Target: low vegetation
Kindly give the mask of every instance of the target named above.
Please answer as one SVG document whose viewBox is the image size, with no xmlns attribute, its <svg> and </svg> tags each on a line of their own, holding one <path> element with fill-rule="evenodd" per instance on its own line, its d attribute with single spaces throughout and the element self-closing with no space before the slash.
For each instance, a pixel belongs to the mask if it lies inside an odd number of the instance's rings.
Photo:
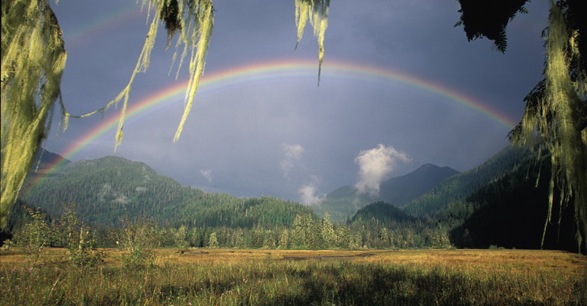
<svg viewBox="0 0 587 306">
<path fill-rule="evenodd" d="M 32 262 L 18 247 L 0 252 L 1 304 L 6 305 L 235 305 L 379 305 L 402 304 L 450 305 L 489 304 L 497 305 L 520 304 L 587 305 L 587 258 L 581 255 L 556 251 L 496 250 L 414 250 L 392 251 L 377 250 L 355 251 L 328 250 L 316 251 L 282 250 L 190 249 L 155 249 L 153 264 L 140 267 L 123 265 L 124 249 L 101 249 L 104 260 L 99 266 L 73 266 L 65 259 L 68 253 L 66 249 L 44 248 L 38 262 Z"/>
</svg>

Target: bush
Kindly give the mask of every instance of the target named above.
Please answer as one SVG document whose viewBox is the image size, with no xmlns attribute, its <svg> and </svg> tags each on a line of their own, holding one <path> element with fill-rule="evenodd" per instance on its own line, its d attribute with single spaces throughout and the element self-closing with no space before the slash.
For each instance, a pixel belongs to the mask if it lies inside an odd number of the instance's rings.
<svg viewBox="0 0 587 306">
<path fill-rule="evenodd" d="M 151 249 L 155 247 L 157 230 L 153 222 L 143 219 L 141 219 L 133 223 L 126 221 L 126 225 L 120 230 L 117 242 L 118 246 L 124 251 L 122 255 L 122 262 L 125 267 L 136 268 L 153 265 L 154 255 Z"/>
<path fill-rule="evenodd" d="M 31 218 L 30 222 L 25 224 L 19 232 L 17 232 L 15 236 L 17 245 L 23 248 L 24 252 L 30 255 L 34 262 L 39 260 L 42 249 L 50 244 L 51 231 L 46 221 L 46 215 L 42 212 L 29 209 L 28 212 Z"/>
</svg>

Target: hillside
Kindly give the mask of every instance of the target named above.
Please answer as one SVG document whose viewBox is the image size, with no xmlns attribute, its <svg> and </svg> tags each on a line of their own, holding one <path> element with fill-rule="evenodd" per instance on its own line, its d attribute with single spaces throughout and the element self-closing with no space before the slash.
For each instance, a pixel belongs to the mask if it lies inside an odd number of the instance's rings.
<svg viewBox="0 0 587 306">
<path fill-rule="evenodd" d="M 451 242 L 457 247 L 476 248 L 486 248 L 492 246 L 511 248 L 538 249 L 542 248 L 551 249 L 560 249 L 577 252 L 577 243 L 575 238 L 576 224 L 573 219 L 574 213 L 574 204 L 570 203 L 561 209 L 553 209 L 551 218 L 546 229 L 545 224 L 547 218 L 550 177 L 550 169 L 549 156 L 545 156 L 540 163 L 532 157 L 524 159 L 518 166 L 498 180 L 484 186 L 467 198 L 468 205 L 475 208 L 472 212 L 462 223 L 451 230 L 450 235 Z M 560 201 L 560 190 L 555 188 L 554 202 Z M 438 214 L 441 219 L 451 210 Z M 587 254 L 587 249 L 581 251 Z"/>
<path fill-rule="evenodd" d="M 430 164 L 426 164 L 421 166 L 412 172 L 402 176 L 392 178 L 385 181 L 380 185 L 379 195 L 375 196 L 368 194 L 358 194 L 353 186 L 343 186 L 329 193 L 316 209 L 320 213 L 329 212 L 333 220 L 338 221 L 343 221 L 351 216 L 361 208 L 372 202 L 380 201 L 402 207 L 414 199 L 430 191 L 442 181 L 458 173 L 456 170 L 448 167 L 441 167 Z"/>
<path fill-rule="evenodd" d="M 196 188 L 183 186 L 171 178 L 159 175 L 146 164 L 117 157 L 106 157 L 98 159 L 73 162 L 54 170 L 20 196 L 30 206 L 41 208 L 54 216 L 60 215 L 65 204 L 75 203 L 79 214 L 86 223 L 95 226 L 117 226 L 125 218 L 132 219 L 143 216 L 154 219 L 158 223 L 164 226 L 178 227 L 182 225 L 215 227 L 219 226 L 238 227 L 252 227 L 258 225 L 271 227 L 292 223 L 296 214 L 313 214 L 310 209 L 301 205 L 272 198 L 243 199 L 224 194 L 208 193 Z"/>
<path fill-rule="evenodd" d="M 432 214 L 447 208 L 452 203 L 464 200 L 482 187 L 498 180 L 517 168 L 525 158 L 528 158 L 530 154 L 528 149 L 510 146 L 508 146 L 484 163 L 470 170 L 453 176 L 444 181 L 427 193 L 409 202 L 405 207 L 405 212 L 413 216 L 422 217 Z"/>
<path fill-rule="evenodd" d="M 396 188 L 410 191 L 410 184 L 416 184 L 424 173 L 442 173 L 450 176 L 427 193 L 410 202 L 405 208 L 364 197 L 357 199 L 369 204 L 359 208 L 353 187 L 341 187 L 329 195 L 357 212 L 349 212 L 346 223 L 329 223 L 335 218 L 320 220 L 309 207 L 269 197 L 243 199 L 224 194 L 208 193 L 195 188 L 183 186 L 172 179 L 158 174 L 146 164 L 115 157 L 66 163 L 49 172 L 40 180 L 35 179 L 30 191 L 22 194 L 24 203 L 19 203 L 11 218 L 15 227 L 27 220 L 26 207 L 40 208 L 49 215 L 49 219 L 57 220 L 66 204 L 75 203 L 80 218 L 88 225 L 103 229 L 98 235 L 102 245 L 113 245 L 110 229 L 116 229 L 128 219 L 146 217 L 164 228 L 161 240 L 163 245 L 173 245 L 180 226 L 186 226 L 182 239 L 193 246 L 209 246 L 213 235 L 221 247 L 313 248 L 333 247 L 350 248 L 443 248 L 451 246 L 474 248 L 486 248 L 490 246 L 502 246 L 510 248 L 539 248 L 546 218 L 548 185 L 548 158 L 539 164 L 529 150 L 506 148 L 484 164 L 468 172 L 451 176 L 452 171 L 428 164 L 411 173 L 385 182 L 385 190 Z M 562 226 L 552 225 L 548 227 L 544 247 L 576 251 L 572 205 L 563 210 Z M 553 214 L 553 220 L 558 220 L 558 211 Z"/>
<path fill-rule="evenodd" d="M 411 201 L 420 196 L 430 191 L 441 182 L 459 172 L 449 167 L 441 167 L 431 164 L 424 164 L 414 171 L 405 175 L 387 180 L 382 183 L 380 187 L 380 193 L 379 197 L 381 201 L 392 204 L 399 207 L 403 207 Z"/>
<path fill-rule="evenodd" d="M 551 220 L 546 228 L 550 174 L 549 156 L 545 153 L 540 163 L 536 159 L 536 155 L 528 151 L 508 150 L 504 151 L 471 173 L 466 173 L 450 179 L 436 188 L 434 192 L 416 200 L 411 205 L 426 205 L 427 213 L 408 206 L 405 210 L 383 202 L 372 203 L 359 210 L 347 223 L 354 230 L 363 230 L 368 233 L 364 235 L 371 245 L 414 246 L 445 246 L 449 244 L 461 248 L 488 248 L 492 246 L 511 248 L 538 249 L 558 249 L 577 252 L 577 243 L 575 239 L 576 227 L 573 217 L 574 208 L 572 203 L 559 210 L 553 210 Z M 560 200 L 560 192 L 555 188 L 555 202 Z M 411 211 L 421 212 L 419 215 L 407 214 Z M 580 252 L 587 253 L 587 249 Z"/>
</svg>

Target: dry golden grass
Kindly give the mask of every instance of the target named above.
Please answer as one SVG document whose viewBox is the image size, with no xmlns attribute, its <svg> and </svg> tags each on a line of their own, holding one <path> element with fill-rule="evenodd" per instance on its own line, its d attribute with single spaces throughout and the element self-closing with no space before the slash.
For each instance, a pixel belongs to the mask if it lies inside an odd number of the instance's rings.
<svg viewBox="0 0 587 306">
<path fill-rule="evenodd" d="M 106 264 L 91 268 L 75 267 L 67 264 L 67 251 L 63 249 L 44 249 L 39 264 L 31 263 L 29 258 L 18 249 L 0 251 L 0 281 L 7 285 L 0 287 L 0 305 L 31 305 L 35 304 L 90 305 L 130 304 L 135 305 L 201 304 L 236 305 L 315 305 L 416 304 L 462 305 L 477 304 L 521 304 L 584 305 L 587 301 L 587 256 L 557 251 L 513 250 L 332 250 L 188 249 L 181 252 L 176 249 L 154 249 L 154 266 L 129 268 L 122 265 L 122 251 L 115 249 L 100 249 Z"/>
<path fill-rule="evenodd" d="M 188 263 L 193 264 L 232 264 L 250 261 L 267 260 L 346 260 L 358 263 L 368 263 L 418 266 L 423 267 L 439 267 L 460 270 L 478 270 L 517 272 L 528 270 L 555 271 L 564 274 L 581 275 L 587 272 L 587 257 L 579 254 L 558 251 L 544 250 L 507 250 L 503 249 L 493 250 L 445 249 L 385 250 L 278 250 L 256 249 L 189 249 L 180 251 L 176 249 L 154 249 L 156 265 Z M 0 264 L 4 267 L 11 267 L 29 264 L 29 259 L 23 252 L 16 248 L 5 251 L 0 251 Z M 57 262 L 64 259 L 67 254 L 67 250 L 58 248 L 47 248 L 42 251 L 41 260 L 45 262 Z M 117 249 L 99 249 L 104 255 L 105 262 L 109 265 L 116 265 L 120 264 L 121 251 Z"/>
</svg>

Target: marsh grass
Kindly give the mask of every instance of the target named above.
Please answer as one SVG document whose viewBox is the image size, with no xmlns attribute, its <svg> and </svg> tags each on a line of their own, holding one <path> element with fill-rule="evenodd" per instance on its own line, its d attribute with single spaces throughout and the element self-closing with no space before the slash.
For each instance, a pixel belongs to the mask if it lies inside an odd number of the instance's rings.
<svg viewBox="0 0 587 306">
<path fill-rule="evenodd" d="M 108 259 L 106 264 L 96 267 L 75 267 L 56 260 L 35 264 L 20 259 L 22 254 L 0 255 L 1 303 L 5 305 L 251 305 L 378 305 L 401 304 L 450 305 L 492 304 L 509 305 L 513 304 L 587 305 L 587 280 L 582 272 L 587 268 L 587 259 L 580 255 L 558 252 L 515 251 L 495 250 L 490 251 L 468 250 L 437 251 L 433 250 L 364 252 L 358 251 L 284 251 L 262 250 L 190 250 L 182 254 L 169 250 L 155 250 L 155 265 L 134 269 L 121 265 L 120 252 L 106 251 Z"/>
</svg>

